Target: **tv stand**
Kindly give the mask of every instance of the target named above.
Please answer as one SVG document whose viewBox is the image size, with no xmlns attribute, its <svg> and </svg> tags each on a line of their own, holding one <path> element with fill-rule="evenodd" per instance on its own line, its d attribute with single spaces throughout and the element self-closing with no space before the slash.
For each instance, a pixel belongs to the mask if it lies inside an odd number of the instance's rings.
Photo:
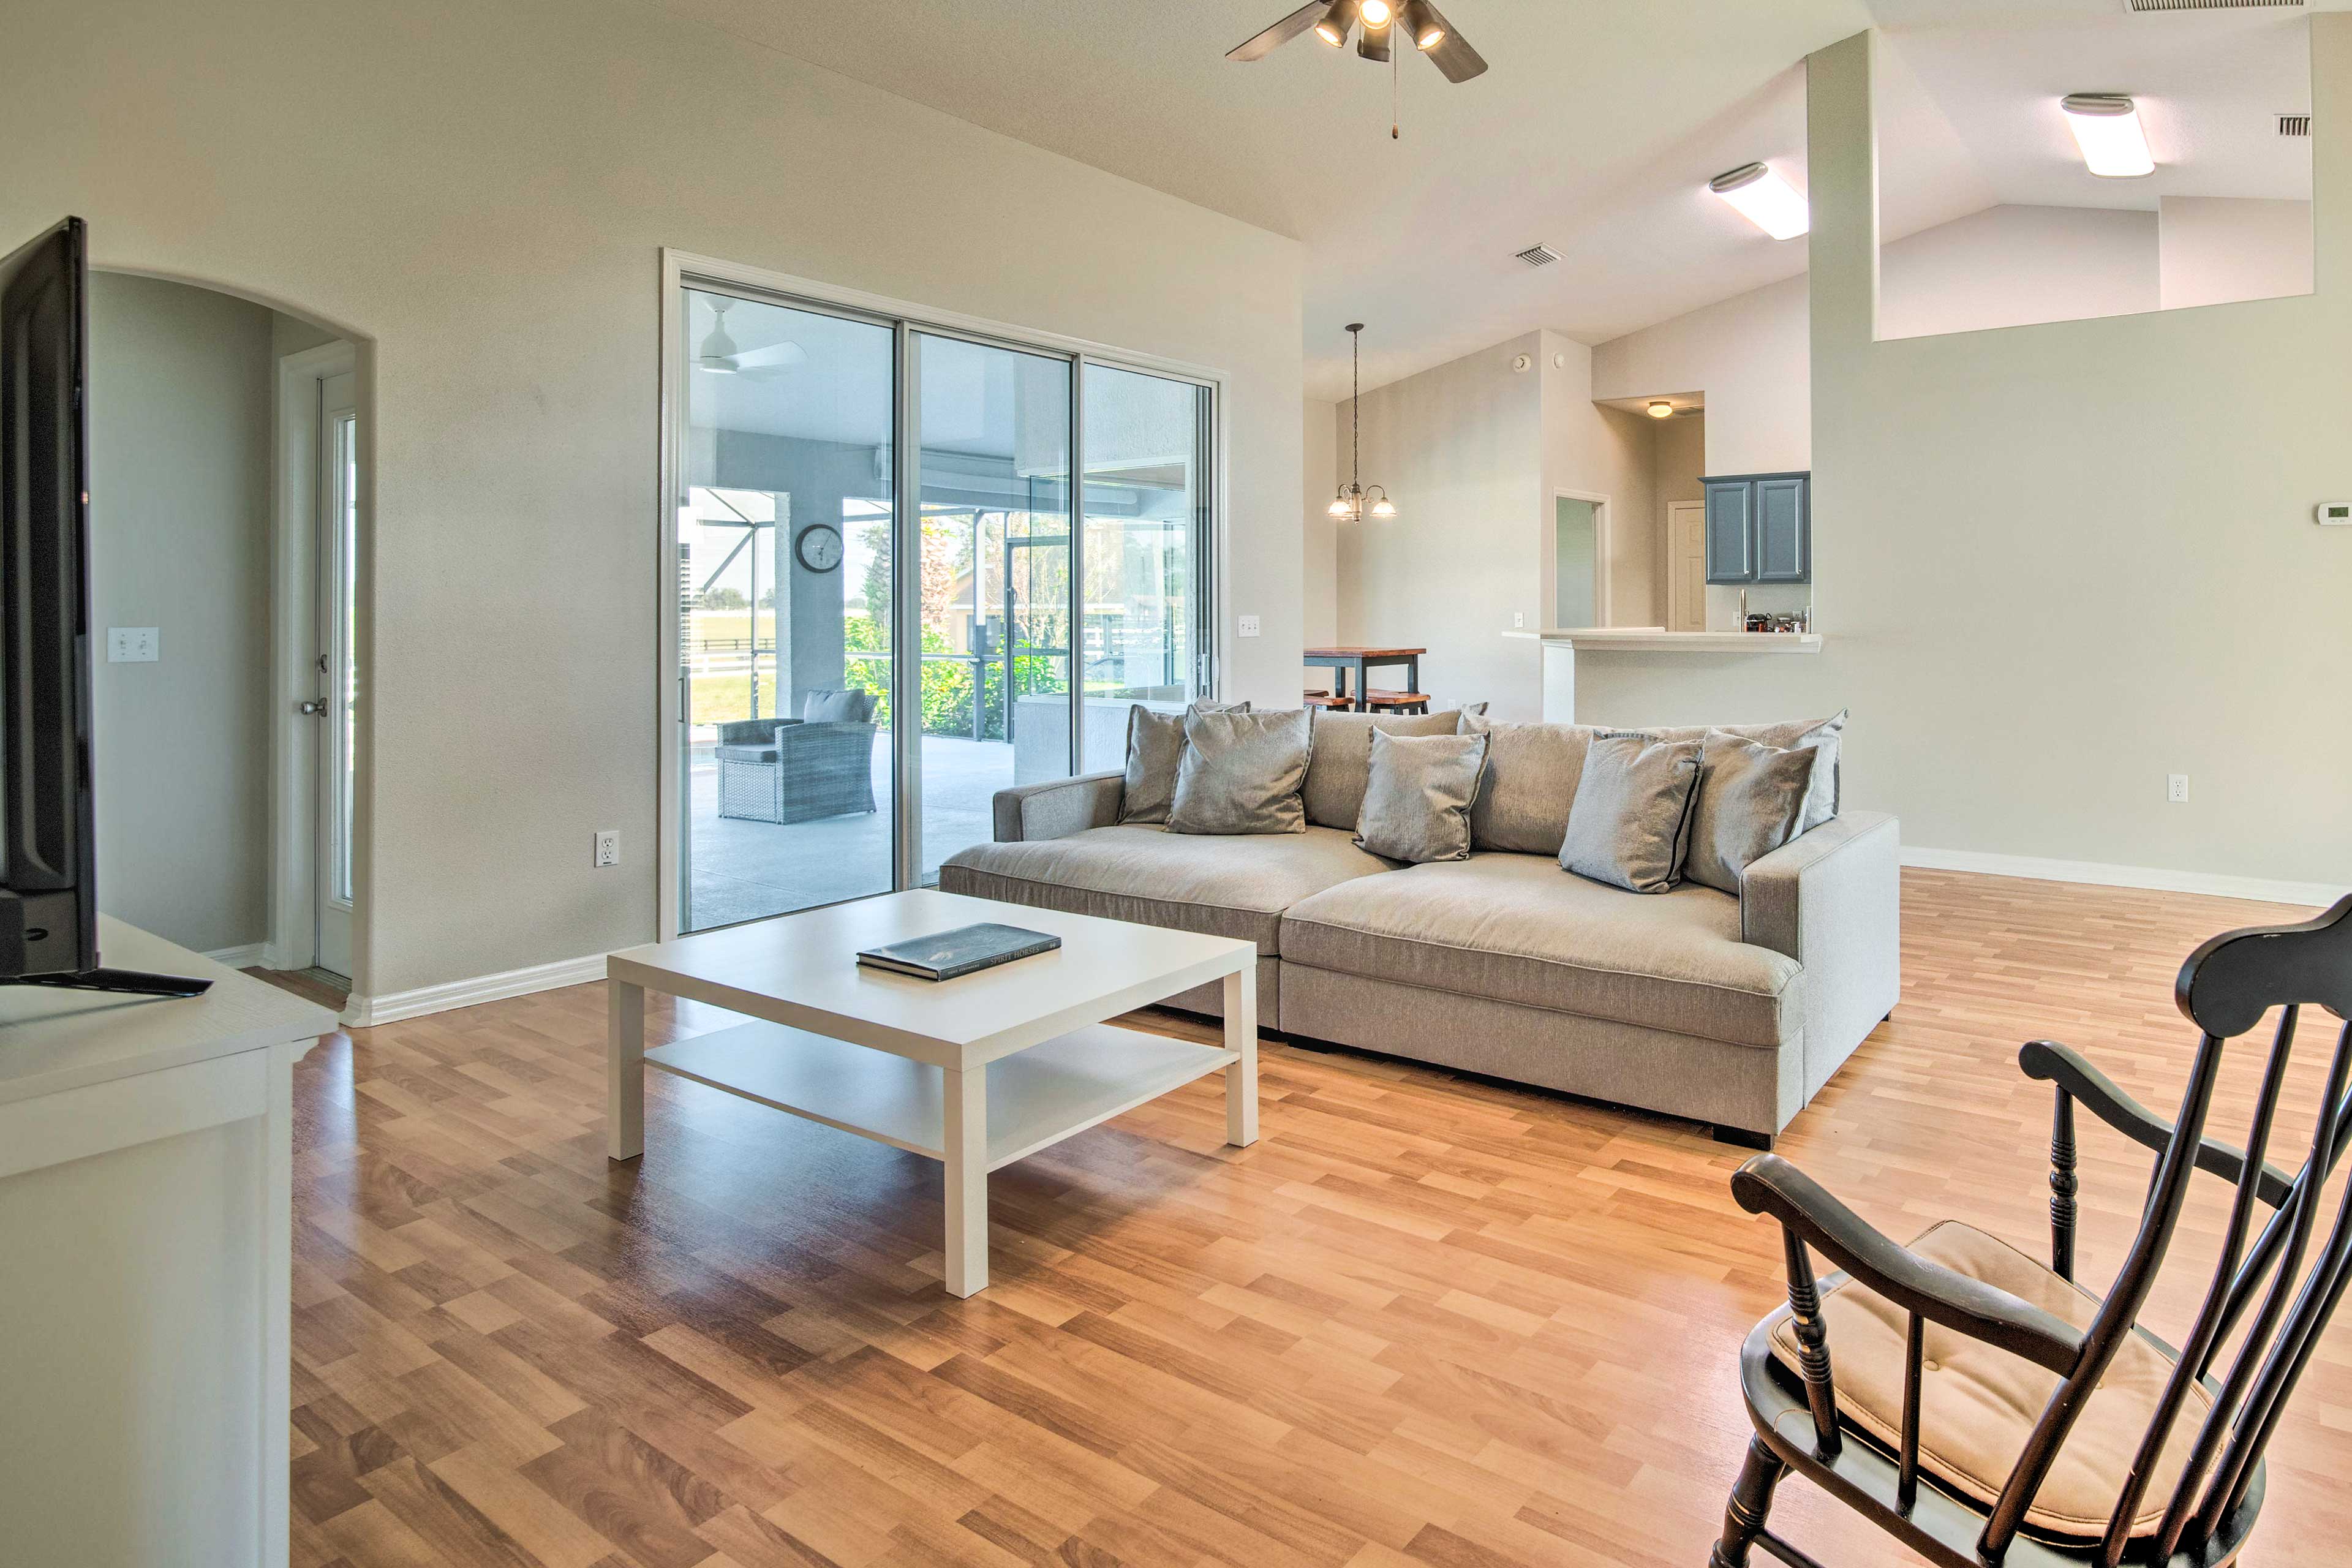
<svg viewBox="0 0 2352 1568">
<path fill-rule="evenodd" d="M 163 997 L 190 997 L 204 994 L 214 983 L 209 980 L 103 967 L 84 972 L 0 979 L 0 986 L 32 985 Z"/>
</svg>

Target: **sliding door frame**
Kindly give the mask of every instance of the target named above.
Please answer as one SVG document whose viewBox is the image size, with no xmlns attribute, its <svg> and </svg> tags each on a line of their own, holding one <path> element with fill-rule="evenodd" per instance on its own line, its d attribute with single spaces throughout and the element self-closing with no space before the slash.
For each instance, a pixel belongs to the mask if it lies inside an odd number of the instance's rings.
<svg viewBox="0 0 2352 1568">
<path fill-rule="evenodd" d="M 1199 436 L 1202 489 L 1191 538 L 1194 563 L 1192 691 L 1213 697 L 1223 656 L 1217 605 L 1226 561 L 1225 377 L 1211 367 L 934 308 L 748 265 L 665 247 L 660 265 L 656 624 L 656 936 L 665 942 L 678 935 L 686 861 L 680 852 L 689 791 L 681 738 L 686 696 L 679 643 L 678 520 L 685 479 L 681 423 L 686 405 L 687 289 L 694 289 L 878 324 L 894 331 L 892 724 L 893 889 L 917 887 L 921 876 L 920 413 L 918 335 L 959 339 L 1068 363 L 1070 374 L 1067 511 L 1071 596 L 1068 643 L 1069 767 L 1074 775 L 1085 766 L 1084 401 L 1088 366 L 1135 372 L 1200 387 L 1208 405 Z"/>
</svg>

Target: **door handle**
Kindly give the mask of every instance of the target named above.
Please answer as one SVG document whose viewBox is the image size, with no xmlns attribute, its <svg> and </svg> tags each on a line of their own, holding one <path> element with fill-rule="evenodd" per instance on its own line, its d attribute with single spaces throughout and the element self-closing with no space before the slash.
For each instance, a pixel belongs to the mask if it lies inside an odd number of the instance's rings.
<svg viewBox="0 0 2352 1568">
<path fill-rule="evenodd" d="M 328 705 L 324 700 L 307 700 L 297 702 L 297 713 L 303 716 L 324 717 L 328 711 Z"/>
</svg>

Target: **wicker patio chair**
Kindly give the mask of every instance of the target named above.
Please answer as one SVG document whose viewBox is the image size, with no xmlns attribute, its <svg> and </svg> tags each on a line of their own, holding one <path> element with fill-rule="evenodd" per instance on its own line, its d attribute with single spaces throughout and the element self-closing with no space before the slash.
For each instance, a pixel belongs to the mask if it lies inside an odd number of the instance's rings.
<svg viewBox="0 0 2352 1568">
<path fill-rule="evenodd" d="M 877 810 L 871 777 L 876 702 L 871 692 L 811 692 L 808 710 L 847 710 L 859 718 L 833 720 L 758 719 L 718 725 L 718 802 L 719 816 L 782 824 Z"/>
</svg>

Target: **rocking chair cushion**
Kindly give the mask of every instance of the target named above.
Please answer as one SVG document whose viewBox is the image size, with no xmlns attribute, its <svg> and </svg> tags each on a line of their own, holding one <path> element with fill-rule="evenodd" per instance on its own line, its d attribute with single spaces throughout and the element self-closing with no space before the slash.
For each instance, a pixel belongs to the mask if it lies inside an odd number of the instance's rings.
<svg viewBox="0 0 2352 1568">
<path fill-rule="evenodd" d="M 2060 1377 L 2013 1354 L 1930 1322 L 1925 1329 L 1919 1442 L 1920 1468 L 1952 1491 L 1989 1506 L 1996 1500 Z M 2174 1366 L 2174 1358 L 2144 1332 L 2128 1334 L 2023 1518 L 2027 1530 L 2074 1540 L 2101 1536 Z M 1864 1287 L 1847 1279 L 1825 1292 L 1822 1309 L 1839 1413 L 1891 1451 L 1900 1449 L 1908 1314 Z M 1966 1225 L 1945 1221 L 1914 1241 L 1911 1251 L 2048 1310 L 2077 1327 L 2089 1327 L 2100 1300 L 2008 1245 Z M 2193 1383 L 2131 1523 L 2134 1537 L 2155 1532 L 2212 1399 L 2206 1388 Z M 1801 1376 L 1793 1321 L 1783 1319 L 1771 1334 L 1774 1358 Z"/>
</svg>

